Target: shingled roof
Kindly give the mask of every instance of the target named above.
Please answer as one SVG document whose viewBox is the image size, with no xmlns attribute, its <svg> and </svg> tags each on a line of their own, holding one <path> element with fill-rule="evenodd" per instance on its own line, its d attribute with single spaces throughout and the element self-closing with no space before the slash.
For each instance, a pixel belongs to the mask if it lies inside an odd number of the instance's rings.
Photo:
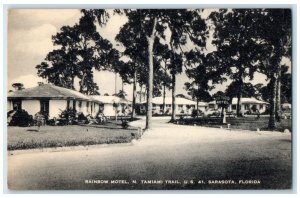
<svg viewBox="0 0 300 198">
<path fill-rule="evenodd" d="M 29 88 L 8 93 L 7 99 L 11 99 L 15 98 L 28 99 L 41 98 L 62 99 L 73 99 L 86 100 L 90 101 L 94 99 L 77 91 L 61 87 L 56 86 L 49 84 L 44 84 L 31 88 Z"/>
</svg>

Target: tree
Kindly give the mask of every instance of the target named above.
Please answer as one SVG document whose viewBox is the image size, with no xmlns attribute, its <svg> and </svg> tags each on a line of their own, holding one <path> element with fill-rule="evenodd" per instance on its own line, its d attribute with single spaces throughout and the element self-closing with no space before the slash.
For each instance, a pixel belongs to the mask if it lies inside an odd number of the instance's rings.
<svg viewBox="0 0 300 198">
<path fill-rule="evenodd" d="M 202 49 L 206 44 L 206 38 L 208 33 L 207 28 L 205 21 L 201 18 L 200 14 L 200 10 L 186 10 L 166 10 L 166 12 L 164 20 L 166 21 L 166 25 L 169 29 L 171 33 L 169 42 L 172 53 L 171 57 L 170 72 L 172 79 L 172 114 L 171 121 L 175 121 L 176 103 L 175 105 L 176 85 L 176 75 L 182 72 L 183 62 L 183 55 L 184 53 L 182 49 L 183 45 L 187 44 L 188 40 Z"/>
<path fill-rule="evenodd" d="M 155 79 L 156 88 L 159 93 L 155 93 L 156 97 L 157 96 L 161 94 L 157 88 L 160 84 L 162 85 L 163 93 L 163 107 L 162 112 L 165 113 L 166 104 L 165 103 L 166 93 L 166 89 L 171 89 L 172 87 L 171 85 L 172 81 L 169 70 L 170 67 L 171 69 L 171 60 L 172 52 L 167 44 L 164 44 L 160 43 L 159 38 L 156 38 L 155 49 L 156 66 L 155 73 L 156 74 Z"/>
<path fill-rule="evenodd" d="M 288 67 L 286 66 L 282 66 L 281 77 L 281 99 L 282 103 L 288 102 L 286 103 L 292 103 L 292 77 L 291 73 L 287 73 L 288 71 Z"/>
<path fill-rule="evenodd" d="M 63 26 L 60 31 L 52 38 L 53 44 L 61 48 L 49 52 L 44 62 L 37 66 L 38 71 L 38 75 L 44 78 L 47 78 L 48 82 L 52 83 L 56 85 L 72 89 L 75 89 L 74 82 L 75 77 L 79 77 L 79 91 L 88 95 L 98 95 L 99 88 L 92 77 L 94 77 L 93 72 L 95 70 L 109 69 L 114 62 L 114 58 L 119 57 L 117 51 L 112 49 L 111 43 L 107 40 L 102 38 L 96 29 L 94 22 L 96 19 L 92 11 L 86 10 L 82 10 L 83 16 L 80 18 L 79 23 L 71 27 L 69 26 Z"/>
<path fill-rule="evenodd" d="M 183 94 L 177 94 L 176 97 L 179 98 L 184 98 L 189 99 Z"/>
<path fill-rule="evenodd" d="M 257 30 L 259 35 L 260 41 L 264 46 L 266 53 L 260 66 L 261 72 L 265 74 L 270 80 L 269 84 L 271 88 L 271 92 L 269 97 L 270 107 L 270 117 L 268 127 L 271 131 L 272 130 L 276 129 L 276 117 L 279 118 L 281 102 L 280 103 L 281 87 L 281 77 L 282 71 L 281 64 L 282 56 L 291 57 L 291 9 L 262 9 L 261 12 L 261 17 L 257 24 L 258 26 Z M 276 34 L 273 33 L 276 32 Z"/>
<path fill-rule="evenodd" d="M 128 23 L 131 23 L 130 28 L 134 27 L 136 23 L 140 24 L 141 38 L 145 38 L 146 42 L 147 54 L 146 52 L 148 70 L 147 83 L 147 102 L 146 125 L 146 129 L 151 129 L 152 105 L 153 86 L 154 56 L 154 47 L 155 37 L 157 36 L 163 39 L 166 39 L 165 32 L 167 28 L 172 31 L 171 38 L 170 42 L 172 51 L 175 52 L 176 49 L 179 49 L 179 45 L 186 43 L 183 38 L 184 34 L 188 34 L 193 42 L 200 46 L 204 46 L 203 37 L 206 33 L 206 26 L 204 22 L 199 15 L 198 11 L 184 10 L 161 10 L 163 9 L 155 10 L 156 9 L 139 10 L 133 9 L 135 10 L 122 10 L 124 11 L 117 10 L 118 13 L 125 13 L 128 18 Z M 178 62 L 182 59 L 179 53 L 172 58 L 173 76 L 179 71 L 177 70 Z M 173 86 L 174 90 L 173 96 L 175 96 L 175 82 L 177 81 L 173 78 Z M 175 113 L 175 99 L 173 99 L 173 110 Z M 182 68 L 182 63 L 180 65 Z"/>
<path fill-rule="evenodd" d="M 142 20 L 143 14 L 141 10 L 132 11 L 130 10 L 124 10 L 128 18 L 128 22 L 121 28 L 119 33 L 117 34 L 115 39 L 122 44 L 125 48 L 123 55 L 128 57 L 132 60 L 127 63 L 127 65 L 123 65 L 123 69 L 120 69 L 123 71 L 120 75 L 126 78 L 128 82 L 133 84 L 133 89 L 132 112 L 132 119 L 135 115 L 136 95 L 137 95 L 136 86 L 139 81 L 141 88 L 145 84 L 147 79 L 143 78 L 146 74 L 145 71 L 149 70 L 145 67 L 147 64 L 147 41 L 145 32 L 142 28 L 144 25 Z"/>
<path fill-rule="evenodd" d="M 226 96 L 226 94 L 222 91 L 218 91 L 212 95 L 212 98 L 215 99 L 217 98 Z"/>
<path fill-rule="evenodd" d="M 238 96 L 239 92 L 240 83 L 236 81 L 233 81 L 227 88 L 225 91 L 225 94 L 231 99 Z M 250 83 L 243 83 L 242 87 L 243 87 L 241 94 L 244 97 L 253 97 L 255 94 L 255 87 Z"/>
<path fill-rule="evenodd" d="M 192 50 L 186 53 L 185 52 L 186 60 L 186 67 L 187 65 L 186 71 L 187 77 L 192 81 L 190 82 L 186 82 L 185 84 L 185 88 L 192 97 L 194 99 L 197 101 L 197 111 L 198 109 L 198 105 L 199 101 L 204 101 L 209 102 L 212 98 L 209 92 L 215 86 L 209 84 L 210 80 L 215 82 L 223 79 L 215 72 L 218 71 L 213 69 L 216 65 L 214 53 L 209 53 L 205 55 L 198 50 Z"/>
<path fill-rule="evenodd" d="M 26 89 L 24 87 L 24 84 L 22 83 L 14 83 L 13 82 L 12 87 L 16 90 L 14 91 Z"/>
<path fill-rule="evenodd" d="M 256 31 L 257 31 L 257 21 L 261 18 L 260 10 L 256 9 L 234 9 L 230 10 L 226 9 L 222 9 L 217 12 L 213 12 L 209 17 L 213 23 L 215 28 L 213 43 L 217 48 L 217 53 L 220 64 L 219 70 L 223 71 L 230 79 L 234 80 L 237 86 L 237 96 L 238 100 L 237 105 L 237 115 L 240 115 L 240 102 L 244 87 L 244 79 L 248 77 L 252 80 L 256 71 L 258 71 L 258 62 L 264 55 L 264 48 L 259 42 Z"/>
<path fill-rule="evenodd" d="M 261 91 L 264 86 L 262 83 L 257 83 L 259 84 L 255 84 L 253 87 L 255 91 L 254 96 L 255 98 L 259 100 L 263 100 L 263 96 L 261 92 Z"/>
<path fill-rule="evenodd" d="M 153 60 L 154 56 L 153 51 L 156 34 L 157 29 L 158 19 L 161 14 L 161 10 L 125 10 L 123 11 L 128 18 L 128 23 L 123 26 L 121 30 L 127 28 L 135 30 L 138 28 L 138 33 L 139 39 L 143 42 L 136 42 L 140 44 L 142 43 L 146 44 L 140 47 L 146 47 L 144 48 L 137 48 L 134 50 L 139 50 L 146 55 L 147 59 L 146 60 L 148 67 L 147 85 L 148 90 L 147 91 L 147 106 L 146 121 L 146 125 L 145 129 L 151 129 L 152 106 L 153 84 L 153 80 L 154 62 Z M 136 32 L 134 31 L 127 31 L 130 32 Z"/>
<path fill-rule="evenodd" d="M 288 103 L 292 103 L 292 77 L 290 73 L 287 73 L 288 69 L 288 67 L 286 66 L 281 66 L 282 69 L 281 74 L 281 96 L 280 101 L 281 99 L 282 103 L 286 102 Z M 271 83 L 270 82 L 265 86 L 261 86 L 260 90 L 259 88 L 258 90 L 260 94 L 262 99 L 266 101 L 269 101 L 272 94 L 272 90 L 273 90 Z"/>
<path fill-rule="evenodd" d="M 115 94 L 112 95 L 115 96 L 122 98 L 123 99 L 125 99 L 127 95 L 127 94 L 124 90 L 119 90 L 119 92 Z"/>
</svg>

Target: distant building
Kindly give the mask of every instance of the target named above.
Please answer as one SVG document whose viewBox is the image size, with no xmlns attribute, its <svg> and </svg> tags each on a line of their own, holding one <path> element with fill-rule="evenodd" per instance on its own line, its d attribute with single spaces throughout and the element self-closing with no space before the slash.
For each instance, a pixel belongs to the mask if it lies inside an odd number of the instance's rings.
<svg viewBox="0 0 300 198">
<path fill-rule="evenodd" d="M 255 98 L 241 98 L 240 105 L 240 110 L 242 114 L 249 112 L 253 112 L 255 109 L 259 110 L 260 113 L 264 113 L 266 111 L 268 103 L 264 101 L 260 100 L 258 100 Z M 236 111 L 237 107 L 237 103 L 238 99 L 237 98 L 233 98 L 231 102 L 231 103 L 226 110 L 229 111 Z M 208 103 L 208 108 L 211 109 L 217 110 L 221 110 L 221 108 L 218 104 L 217 105 L 215 100 Z"/>
<path fill-rule="evenodd" d="M 131 111 L 131 101 L 115 96 L 106 96 L 94 95 L 90 97 L 102 104 L 100 106 L 100 111 L 106 116 L 114 116 L 119 115 L 117 116 L 124 115 L 128 115 Z"/>
<path fill-rule="evenodd" d="M 40 84 L 39 86 L 31 88 L 16 91 L 8 93 L 7 101 L 7 105 L 8 111 L 20 109 L 26 110 L 30 115 L 34 115 L 39 112 L 51 119 L 55 117 L 58 118 L 62 111 L 69 109 L 74 109 L 78 112 L 82 112 L 83 114 L 88 115 L 95 116 L 99 111 L 100 107 L 102 103 L 87 96 L 79 92 L 65 88 L 60 87 L 48 84 Z"/>
<path fill-rule="evenodd" d="M 163 112 L 163 97 L 154 97 L 152 100 L 152 108 L 153 114 L 159 114 L 157 115 L 164 114 L 169 114 L 169 116 L 172 112 L 172 97 L 165 97 L 165 112 Z M 176 97 L 175 100 L 176 106 L 176 110 L 175 114 L 186 114 L 190 115 L 191 114 L 193 109 L 196 109 L 197 104 L 195 101 L 180 97 Z M 146 112 L 146 107 L 147 101 L 142 101 L 139 106 L 140 108 L 139 110 L 141 114 L 145 114 Z M 198 105 L 198 109 L 202 111 L 205 111 L 208 105 L 206 102 L 199 102 Z"/>
</svg>

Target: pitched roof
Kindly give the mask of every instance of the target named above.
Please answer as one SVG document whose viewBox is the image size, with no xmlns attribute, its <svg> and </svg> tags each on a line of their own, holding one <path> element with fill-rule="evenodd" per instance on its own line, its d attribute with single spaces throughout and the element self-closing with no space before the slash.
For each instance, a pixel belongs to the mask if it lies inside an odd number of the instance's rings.
<svg viewBox="0 0 300 198">
<path fill-rule="evenodd" d="M 250 97 L 252 98 L 241 98 L 241 104 L 269 104 L 269 103 L 264 101 L 258 100 L 256 98 Z M 237 103 L 237 98 L 232 98 L 232 102 L 231 103 L 232 105 L 236 105 Z M 216 104 L 216 100 L 212 100 L 214 101 L 210 101 L 209 104 Z"/>
<path fill-rule="evenodd" d="M 126 99 L 121 98 L 116 96 L 108 96 L 92 95 L 94 96 L 90 96 L 95 100 L 105 104 L 111 104 L 115 103 L 120 104 L 131 104 L 131 101 L 130 101 Z"/>
<path fill-rule="evenodd" d="M 241 103 L 246 104 L 250 104 L 248 103 L 253 104 L 268 104 L 268 103 L 264 101 L 258 100 L 256 98 L 250 97 L 252 98 L 241 98 Z M 237 104 L 237 100 L 238 100 L 237 98 L 233 98 L 232 100 L 232 104 Z"/>
<path fill-rule="evenodd" d="M 29 88 L 8 93 L 7 99 L 18 98 L 30 99 L 37 98 L 44 98 L 63 99 L 74 99 L 87 100 L 91 101 L 92 99 L 88 96 L 81 93 L 77 91 L 49 84 L 45 84 L 30 88 Z"/>
<path fill-rule="evenodd" d="M 179 105 L 196 105 L 197 103 L 195 101 L 184 98 L 178 97 L 176 97 L 175 100 L 176 104 Z M 152 103 L 154 104 L 161 105 L 163 104 L 163 97 L 155 97 L 152 99 Z M 167 105 L 172 104 L 172 97 L 165 97 L 165 104 Z M 207 106 L 207 103 L 205 102 L 198 102 L 199 106 Z M 140 102 L 142 103 L 146 103 L 146 101 L 142 101 L 144 102 Z"/>
</svg>

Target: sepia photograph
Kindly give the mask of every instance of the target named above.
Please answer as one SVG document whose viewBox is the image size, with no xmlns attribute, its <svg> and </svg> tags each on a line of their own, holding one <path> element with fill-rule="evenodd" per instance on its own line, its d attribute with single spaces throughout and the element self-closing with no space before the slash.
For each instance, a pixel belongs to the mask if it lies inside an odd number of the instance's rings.
<svg viewBox="0 0 300 198">
<path fill-rule="evenodd" d="M 6 114 L 6 143 L 7 189 L 13 192 L 24 191 L 51 190 L 291 190 L 293 186 L 293 132 L 292 121 L 293 116 L 292 85 L 293 9 L 289 7 L 277 8 L 199 8 L 173 9 L 120 9 L 32 9 L 16 8 L 8 9 L 7 17 Z"/>
</svg>

